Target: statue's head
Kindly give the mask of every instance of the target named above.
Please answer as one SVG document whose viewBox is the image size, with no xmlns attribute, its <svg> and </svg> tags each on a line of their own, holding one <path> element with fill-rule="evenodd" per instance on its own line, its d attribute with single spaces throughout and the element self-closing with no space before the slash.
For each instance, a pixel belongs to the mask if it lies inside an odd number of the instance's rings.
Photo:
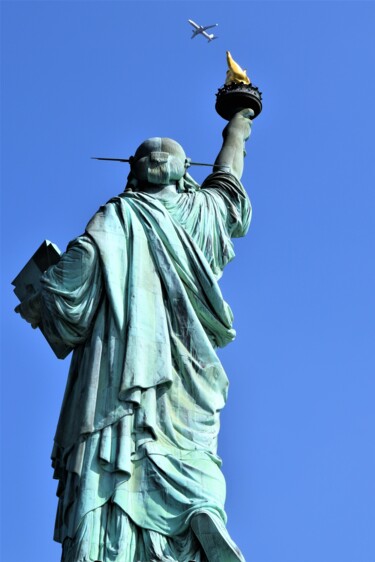
<svg viewBox="0 0 375 562">
<path fill-rule="evenodd" d="M 134 155 L 131 159 L 131 172 L 139 183 L 145 182 L 158 185 L 166 185 L 179 182 L 184 175 L 186 170 L 187 159 L 184 151 L 180 144 L 171 139 L 167 138 L 154 137 L 146 140 L 138 147 Z"/>
</svg>

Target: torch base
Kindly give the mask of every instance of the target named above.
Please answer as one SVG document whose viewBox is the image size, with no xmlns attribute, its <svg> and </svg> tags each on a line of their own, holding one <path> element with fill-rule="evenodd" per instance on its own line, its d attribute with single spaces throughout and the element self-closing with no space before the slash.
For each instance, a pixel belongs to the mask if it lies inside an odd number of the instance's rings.
<svg viewBox="0 0 375 562">
<path fill-rule="evenodd" d="M 216 100 L 215 109 L 220 116 L 229 121 L 234 115 L 234 114 L 243 109 L 249 108 L 254 111 L 253 119 L 259 115 L 262 110 L 262 95 L 258 88 L 250 84 L 228 84 L 219 89 L 216 95 L 217 99 Z"/>
</svg>

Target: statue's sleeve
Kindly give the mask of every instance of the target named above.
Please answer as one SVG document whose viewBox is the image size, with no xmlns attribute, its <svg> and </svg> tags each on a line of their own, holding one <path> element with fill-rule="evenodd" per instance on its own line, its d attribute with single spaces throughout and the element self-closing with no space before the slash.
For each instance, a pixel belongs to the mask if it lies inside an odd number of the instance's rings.
<svg viewBox="0 0 375 562">
<path fill-rule="evenodd" d="M 230 238 L 241 237 L 246 234 L 250 224 L 251 216 L 251 205 L 247 194 L 241 182 L 233 175 L 227 172 L 221 171 L 210 174 L 202 184 L 202 192 L 206 198 L 211 200 L 217 214 L 221 219 Z"/>
<path fill-rule="evenodd" d="M 180 223 L 197 244 L 203 253 L 216 277 L 220 277 L 226 264 L 234 258 L 234 252 L 232 238 L 244 236 L 248 229 L 251 217 L 251 207 L 249 199 L 241 183 L 230 173 L 219 171 L 210 175 L 204 182 L 200 190 L 188 196 L 180 206 L 177 218 Z"/>
<path fill-rule="evenodd" d="M 41 319 L 44 331 L 48 333 L 49 339 L 57 343 L 63 343 L 73 347 L 85 341 L 91 331 L 93 322 L 102 294 L 103 284 L 99 257 L 97 247 L 89 236 L 86 234 L 79 237 L 69 244 L 67 250 L 56 265 L 49 268 L 42 278 L 41 303 Z"/>
</svg>

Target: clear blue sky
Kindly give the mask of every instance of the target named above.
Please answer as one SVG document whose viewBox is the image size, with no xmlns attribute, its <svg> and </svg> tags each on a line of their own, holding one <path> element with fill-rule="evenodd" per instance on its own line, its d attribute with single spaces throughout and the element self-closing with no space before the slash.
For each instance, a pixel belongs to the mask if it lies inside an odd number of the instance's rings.
<svg viewBox="0 0 375 562">
<path fill-rule="evenodd" d="M 169 1 L 2 2 L 2 104 L 3 352 L 2 561 L 7 562 L 59 562 L 60 546 L 52 541 L 56 501 L 49 456 L 70 360 L 57 361 L 42 337 L 12 312 L 17 303 L 9 283 L 46 237 L 64 249 L 69 240 L 80 234 L 96 209 L 123 188 L 128 170 L 126 165 L 94 162 L 91 155 L 128 157 L 145 137 L 166 135 L 179 141 L 193 160 L 212 162 L 219 150 L 224 122 L 214 111 L 216 89 L 223 84 L 226 70 L 225 52 L 228 48 L 264 93 L 264 112 L 254 122 L 243 179 L 253 204 L 253 222 L 247 237 L 236 242 L 236 259 L 227 268 L 220 286 L 233 309 L 238 338 L 220 354 L 231 382 L 228 406 L 223 413 L 219 447 L 227 480 L 229 529 L 249 562 L 373 562 L 375 558 L 374 344 L 375 320 L 374 208 L 375 190 L 374 126 L 375 122 L 375 4 L 371 2 L 173 2 Z M 219 39 L 209 44 L 199 37 L 191 41 L 188 17 L 204 24 L 217 23 Z M 203 180 L 205 170 L 195 169 L 196 179 Z"/>
</svg>

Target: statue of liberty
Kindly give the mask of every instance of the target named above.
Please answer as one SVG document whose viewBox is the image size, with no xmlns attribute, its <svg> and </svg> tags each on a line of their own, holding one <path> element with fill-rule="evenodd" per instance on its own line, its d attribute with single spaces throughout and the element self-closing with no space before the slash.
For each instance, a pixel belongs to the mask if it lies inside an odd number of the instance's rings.
<svg viewBox="0 0 375 562">
<path fill-rule="evenodd" d="M 102 206 L 89 222 L 83 234 L 71 242 L 59 261 L 43 274 L 40 291 L 15 308 L 33 326 L 42 326 L 50 341 L 74 349 L 52 455 L 54 475 L 58 482 L 58 505 L 54 539 L 62 543 L 62 562 L 236 562 L 245 560 L 226 530 L 225 484 L 217 451 L 220 412 L 226 403 L 228 380 L 215 350 L 233 341 L 232 314 L 219 289 L 218 281 L 226 264 L 234 257 L 232 238 L 244 236 L 249 226 L 252 208 L 241 181 L 244 159 L 244 144 L 250 134 L 252 109 L 236 112 L 223 131 L 223 143 L 211 173 L 200 187 L 187 172 L 189 162 L 180 144 L 168 138 L 150 138 L 141 144 L 130 161 L 130 171 L 125 191 Z"/>
</svg>

